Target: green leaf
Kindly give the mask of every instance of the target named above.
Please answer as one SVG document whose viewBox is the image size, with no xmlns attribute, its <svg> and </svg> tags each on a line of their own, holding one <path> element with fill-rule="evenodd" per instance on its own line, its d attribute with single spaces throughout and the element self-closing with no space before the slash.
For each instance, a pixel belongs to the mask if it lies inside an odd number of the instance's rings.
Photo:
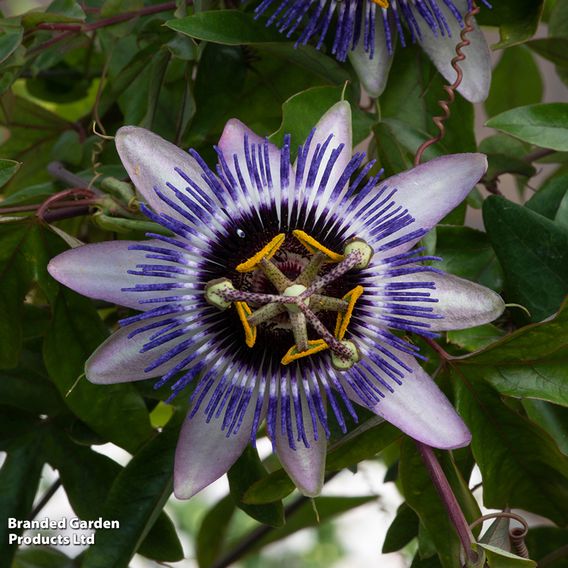
<svg viewBox="0 0 568 568">
<path fill-rule="evenodd" d="M 264 22 L 255 19 L 253 15 L 235 10 L 216 10 L 212 11 L 202 12 L 183 18 L 170 20 L 165 23 L 170 29 L 200 40 L 228 45 L 236 45 L 286 41 L 285 36 L 279 33 L 272 27 L 267 27 Z"/>
<path fill-rule="evenodd" d="M 213 506 L 208 510 L 200 526 L 196 539 L 196 550 L 198 563 L 200 568 L 209 568 L 214 562 L 219 555 L 222 549 L 228 529 L 231 520 L 235 511 L 235 506 L 232 497 L 228 495 Z"/>
<path fill-rule="evenodd" d="M 27 518 L 31 511 L 40 480 L 43 461 L 40 450 L 41 446 L 41 438 L 28 436 L 17 448 L 10 451 L 0 471 L 0 509 L 3 519 L 13 518 L 23 520 Z M 19 529 L 8 529 L 8 523 L 3 521 L 0 525 L 0 558 L 4 566 L 9 567 L 17 547 L 14 543 L 8 544 L 8 534 L 15 534 L 21 535 L 23 531 Z"/>
<path fill-rule="evenodd" d="M 130 451 L 134 452 L 152 433 L 147 410 L 143 400 L 131 384 L 93 385 L 84 378 L 84 365 L 86 360 L 106 337 L 107 332 L 93 306 L 91 301 L 61 287 L 57 293 L 53 306 L 53 318 L 44 342 L 44 360 L 49 374 L 69 407 L 74 413 L 99 434 Z"/>
<path fill-rule="evenodd" d="M 542 400 L 527 399 L 522 401 L 524 409 L 531 420 L 547 431 L 554 440 L 561 452 L 568 456 L 568 409 Z"/>
<path fill-rule="evenodd" d="M 493 72 L 490 92 L 484 106 L 489 117 L 494 116 L 513 108 L 538 103 L 542 100 L 543 90 L 543 85 L 539 69 L 530 51 L 525 46 L 517 46 L 505 50 Z"/>
<path fill-rule="evenodd" d="M 263 505 L 252 505 L 245 503 L 242 499 L 248 488 L 258 481 L 267 477 L 267 473 L 261 462 L 255 449 L 248 445 L 241 456 L 230 469 L 228 472 L 228 478 L 231 495 L 238 507 L 254 519 L 264 524 L 275 527 L 284 525 L 284 513 L 283 506 L 281 501 L 277 501 Z"/>
<path fill-rule="evenodd" d="M 503 278 L 501 268 L 498 262 L 493 249 L 486 234 L 482 232 L 468 227 L 444 225 L 439 225 L 437 229 L 436 253 L 444 260 L 435 263 L 436 268 L 481 284 L 497 291 L 501 290 L 503 285 Z"/>
<path fill-rule="evenodd" d="M 291 151 L 294 155 L 299 145 L 302 144 L 318 121 L 328 109 L 341 100 L 343 87 L 315 87 L 296 94 L 285 102 L 282 106 L 282 122 L 279 129 L 268 138 L 278 146 L 283 144 L 285 134 L 291 134 Z M 374 123 L 373 117 L 352 105 L 353 147 L 367 138 Z"/>
<path fill-rule="evenodd" d="M 526 44 L 530 48 L 539 55 L 557 65 L 564 67 L 568 67 L 568 38 L 564 37 L 551 37 L 532 40 Z"/>
<path fill-rule="evenodd" d="M 544 0 L 504 0 L 493 5 L 491 10 L 483 9 L 477 18 L 480 25 L 495 25 L 499 26 L 500 36 L 500 42 L 492 46 L 493 49 L 501 49 L 519 44 L 525 42 L 533 36 L 537 30 L 544 4 Z"/>
<path fill-rule="evenodd" d="M 21 166 L 21 163 L 13 160 L 0 159 L 0 187 L 4 186 L 17 172 Z"/>
<path fill-rule="evenodd" d="M 5 187 L 4 192 L 8 195 L 21 188 L 50 179 L 46 169 L 48 163 L 51 159 L 51 148 L 64 130 L 72 129 L 72 125 L 58 116 L 31 102 L 7 92 L 0 99 L 0 125 L 9 133 L 9 137 L 0 136 L 2 157 L 22 162 L 22 166 Z"/>
<path fill-rule="evenodd" d="M 173 460 L 180 422 L 179 418 L 173 418 L 161 433 L 157 435 L 140 450 L 120 473 L 112 485 L 103 508 L 103 518 L 120 521 L 120 530 L 102 530 L 96 532 L 96 543 L 89 548 L 81 568 L 122 568 L 127 565 L 156 521 L 172 491 L 172 476 Z M 163 560 L 174 561 L 183 559 L 183 553 L 180 546 L 177 550 L 173 550 L 169 558 Z"/>
<path fill-rule="evenodd" d="M 568 173 L 558 173 L 548 178 L 539 189 L 525 204 L 526 207 L 554 221 L 561 203 L 568 192 Z"/>
<path fill-rule="evenodd" d="M 484 325 L 462 330 L 447 331 L 447 341 L 452 344 L 456 345 L 465 350 L 471 352 L 479 350 L 492 344 L 503 336 L 504 332 L 492 324 L 484 324 Z"/>
<path fill-rule="evenodd" d="M 560 151 L 568 151 L 568 103 L 546 103 L 518 107 L 502 113 L 488 120 L 486 126 L 498 129 L 519 139 L 544 148 L 549 148 Z"/>
<path fill-rule="evenodd" d="M 53 548 L 43 546 L 40 548 L 27 548 L 18 550 L 11 568 L 74 568 L 74 561 L 58 550 Z"/>
<path fill-rule="evenodd" d="M 14 18 L 12 19 L 6 19 L 0 20 L 0 63 L 2 63 L 8 59 L 20 45 L 22 42 L 24 29 L 20 24 L 19 18 Z"/>
<path fill-rule="evenodd" d="M 556 317 L 548 321 L 523 327 L 478 352 L 455 360 L 454 364 L 456 376 L 465 376 L 468 380 L 477 382 L 481 380 L 488 382 L 501 393 L 508 396 L 541 399 L 568 406 L 568 394 L 564 381 L 566 365 L 568 358 L 568 308 L 566 304 Z"/>
<path fill-rule="evenodd" d="M 537 563 L 532 560 L 523 558 L 488 544 L 478 543 L 477 544 L 476 550 L 482 549 L 485 553 L 488 564 L 490 568 L 529 568 L 536 567 Z"/>
<path fill-rule="evenodd" d="M 395 552 L 403 548 L 413 539 L 418 536 L 419 519 L 414 510 L 408 504 L 404 503 L 398 508 L 397 513 L 386 534 L 384 543 L 382 549 L 383 553 Z"/>
<path fill-rule="evenodd" d="M 490 240 L 503 269 L 505 277 L 505 288 L 508 300 L 525 306 L 531 314 L 532 321 L 539 321 L 549 316 L 557 310 L 565 295 L 568 288 L 568 230 L 525 207 L 520 206 L 499 196 L 491 196 L 484 202 L 483 211 L 484 222 Z"/>
<path fill-rule="evenodd" d="M 473 433 L 472 450 L 482 474 L 484 505 L 489 508 L 503 509 L 508 507 L 526 509 L 546 517 L 561 525 L 568 523 L 568 487 L 566 483 L 568 464 L 550 437 L 526 418 L 503 404 L 497 393 L 488 385 L 480 383 L 466 385 L 457 379 L 454 383 L 457 393 L 456 407 Z"/>
</svg>

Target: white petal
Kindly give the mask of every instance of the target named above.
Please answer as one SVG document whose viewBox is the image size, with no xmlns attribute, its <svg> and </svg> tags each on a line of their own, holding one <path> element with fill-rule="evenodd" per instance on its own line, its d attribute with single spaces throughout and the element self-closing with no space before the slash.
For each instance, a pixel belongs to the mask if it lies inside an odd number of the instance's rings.
<svg viewBox="0 0 568 568">
<path fill-rule="evenodd" d="M 188 351 L 183 352 L 151 371 L 145 373 L 144 369 L 148 367 L 162 355 L 174 347 L 176 343 L 185 338 L 179 338 L 172 342 L 167 342 L 144 353 L 139 352 L 148 341 L 148 337 L 156 331 L 155 329 L 140 333 L 131 338 L 127 337 L 130 333 L 148 324 L 146 320 L 120 329 L 111 335 L 106 341 L 102 343 L 86 362 L 85 369 L 86 376 L 89 381 L 96 384 L 109 384 L 142 380 L 161 376 L 188 355 Z"/>
<path fill-rule="evenodd" d="M 203 171 L 197 162 L 190 154 L 155 134 L 143 128 L 131 126 L 124 126 L 118 130 L 115 139 L 117 151 L 132 181 L 153 210 L 159 213 L 165 213 L 185 222 L 185 218 L 166 203 L 156 194 L 155 187 L 173 201 L 179 203 L 173 191 L 167 186 L 168 182 L 178 189 L 183 191 L 187 184 L 174 169 L 179 168 L 192 180 L 200 186 L 209 199 L 215 200 L 214 194 L 202 179 Z"/>
<path fill-rule="evenodd" d="M 345 101 L 340 101 L 328 110 L 316 124 L 313 136 L 305 159 L 304 178 L 304 185 L 313 160 L 319 147 L 323 146 L 331 135 L 331 139 L 322 157 L 308 201 L 308 209 L 316 203 L 317 209 L 317 215 L 319 215 L 328 202 L 329 198 L 336 184 L 352 157 L 352 133 L 351 106 Z M 320 188 L 320 183 L 322 179 L 332 152 L 343 144 L 343 149 L 333 165 L 327 182 L 324 188 Z M 298 169 L 299 159 L 294 168 Z"/>
<path fill-rule="evenodd" d="M 389 52 L 387 46 L 383 21 L 380 12 L 375 19 L 375 41 L 373 58 L 369 58 L 369 53 L 364 50 L 364 41 L 359 41 L 355 49 L 349 52 L 349 59 L 355 70 L 362 85 L 371 98 L 375 98 L 381 95 L 385 89 L 393 58 Z M 396 42 L 396 33 L 393 28 L 393 46 Z"/>
<path fill-rule="evenodd" d="M 446 397 L 413 357 L 397 351 L 392 352 L 407 366 L 413 370 L 409 374 L 406 370 L 401 386 L 386 378 L 395 392 L 390 392 L 379 384 L 376 385 L 386 394 L 370 410 L 381 416 L 411 437 L 432 447 L 443 449 L 450 449 L 462 447 L 468 445 L 471 439 L 469 430 Z M 351 389 L 345 388 L 349 395 L 354 401 L 363 406 L 368 407 Z M 387 347 L 391 352 L 393 348 Z"/>
<path fill-rule="evenodd" d="M 392 281 L 419 282 L 426 281 L 435 283 L 435 291 L 431 292 L 432 296 L 438 299 L 437 303 L 424 304 L 433 308 L 435 314 L 442 315 L 444 319 L 424 320 L 417 317 L 417 321 L 427 321 L 430 325 L 430 331 L 442 331 L 458 329 L 464 329 L 481 325 L 493 321 L 502 314 L 505 308 L 504 302 L 500 296 L 490 289 L 478 284 L 453 275 L 432 273 L 428 272 L 407 275 L 392 279 Z"/>
<path fill-rule="evenodd" d="M 136 270 L 136 265 L 157 262 L 146 259 L 147 251 L 129 250 L 130 246 L 144 244 L 170 248 L 167 244 L 152 240 L 141 242 L 130 241 L 110 241 L 86 245 L 68 250 L 52 259 L 48 265 L 48 270 L 52 277 L 66 286 L 83 295 L 139 310 L 152 309 L 156 304 L 141 304 L 140 300 L 176 294 L 176 291 L 145 291 L 139 292 L 123 291 L 122 288 L 132 287 L 138 284 L 158 284 L 167 280 L 162 278 L 128 274 L 128 270 Z"/>
<path fill-rule="evenodd" d="M 466 59 L 458 64 L 463 72 L 463 80 L 457 90 L 469 101 L 475 103 L 483 102 L 488 97 L 491 78 L 491 61 L 489 48 L 483 34 L 475 22 L 473 31 L 466 36 L 472 44 L 462 49 Z M 451 37 L 439 35 L 436 38 L 427 25 L 422 26 L 423 36 L 420 44 L 443 76 L 451 84 L 456 80 L 456 72 L 451 65 L 451 61 L 456 55 L 455 47 L 460 41 L 461 28 L 459 24 L 443 2 L 438 2 L 439 7 L 444 14 L 451 30 Z M 467 0 L 452 0 L 463 16 L 467 11 Z"/>
<path fill-rule="evenodd" d="M 327 440 L 321 424 L 317 421 L 318 433 L 318 440 L 314 440 L 314 433 L 311 415 L 305 397 L 301 396 L 302 417 L 307 439 L 310 447 L 306 447 L 303 441 L 298 441 L 298 432 L 293 403 L 291 399 L 292 427 L 296 449 L 291 449 L 287 435 L 282 434 L 280 423 L 281 412 L 278 413 L 275 440 L 274 439 L 276 453 L 283 467 L 300 491 L 308 497 L 316 497 L 321 491 L 324 481 Z"/>
<path fill-rule="evenodd" d="M 237 434 L 227 437 L 227 432 L 221 429 L 222 423 L 222 417 L 206 422 L 205 401 L 193 417 L 187 417 L 181 430 L 175 456 L 174 477 L 174 495 L 180 499 L 188 499 L 222 476 L 234 463 L 239 458 L 251 437 L 251 430 L 253 423 L 256 402 L 256 398 L 253 394 Z"/>
<path fill-rule="evenodd" d="M 381 245 L 398 239 L 419 229 L 429 230 L 446 215 L 462 202 L 487 170 L 487 158 L 484 154 L 471 153 L 442 156 L 385 180 L 384 185 L 397 190 L 393 198 L 396 204 L 406 208 L 416 221 L 380 243 Z M 409 250 L 420 239 L 415 239 L 383 252 L 381 256 L 389 256 Z"/>
</svg>

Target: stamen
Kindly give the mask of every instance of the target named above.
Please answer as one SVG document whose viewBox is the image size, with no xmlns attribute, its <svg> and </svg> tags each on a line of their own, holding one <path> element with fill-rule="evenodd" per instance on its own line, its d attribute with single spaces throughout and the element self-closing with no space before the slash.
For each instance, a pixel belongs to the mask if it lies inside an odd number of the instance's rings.
<svg viewBox="0 0 568 568">
<path fill-rule="evenodd" d="M 245 333 L 245 340 L 246 344 L 249 348 L 253 347 L 256 341 L 257 335 L 257 330 L 256 326 L 251 325 L 247 318 L 253 313 L 251 309 L 246 302 L 235 302 L 235 307 L 237 311 L 239 318 L 243 326 Z"/>
<path fill-rule="evenodd" d="M 338 313 L 334 335 L 339 340 L 343 339 L 351 319 L 355 304 L 362 294 L 365 289 L 361 286 L 357 286 L 346 294 L 342 299 L 348 301 L 348 307 L 344 314 Z"/>
<path fill-rule="evenodd" d="M 387 0 L 371 0 L 372 2 L 385 9 L 389 7 L 389 1 Z"/>
<path fill-rule="evenodd" d="M 315 239 L 303 231 L 299 230 L 294 230 L 293 234 L 310 253 L 315 254 L 319 251 L 329 258 L 333 262 L 339 262 L 344 259 L 343 255 L 336 253 L 332 251 L 320 243 Z"/>
<path fill-rule="evenodd" d="M 264 259 L 268 260 L 273 257 L 285 240 L 285 233 L 280 233 L 275 237 L 258 252 L 246 261 L 238 265 L 235 269 L 239 272 L 250 272 L 256 269 L 259 262 Z"/>
<path fill-rule="evenodd" d="M 293 345 L 284 356 L 281 361 L 282 365 L 287 365 L 292 362 L 299 359 L 315 354 L 324 350 L 329 347 L 323 339 L 319 339 L 317 340 L 309 340 L 307 349 L 302 351 L 298 349 L 298 345 Z"/>
</svg>

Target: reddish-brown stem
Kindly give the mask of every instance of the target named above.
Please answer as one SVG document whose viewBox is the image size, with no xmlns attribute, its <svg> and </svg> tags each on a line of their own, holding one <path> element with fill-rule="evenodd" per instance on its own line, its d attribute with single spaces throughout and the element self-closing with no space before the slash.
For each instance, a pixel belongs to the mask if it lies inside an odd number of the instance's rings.
<svg viewBox="0 0 568 568">
<path fill-rule="evenodd" d="M 61 191 L 51 196 L 45 200 L 37 210 L 36 215 L 39 219 L 47 220 L 46 215 L 51 206 L 56 202 L 61 200 L 64 198 L 72 196 L 77 197 L 84 197 L 91 199 L 96 196 L 93 191 L 87 189 L 77 188 L 72 188 L 70 189 Z M 84 207 L 84 203 L 78 202 L 76 206 Z M 72 207 L 69 209 L 76 209 L 76 207 Z M 61 213 L 60 209 L 59 213 Z"/>
<path fill-rule="evenodd" d="M 467 522 L 446 476 L 432 448 L 420 442 L 416 442 L 420 454 L 432 481 L 448 513 L 449 518 L 455 528 L 463 548 L 469 564 L 474 564 L 478 561 L 478 557 L 471 545 L 476 541 Z"/>
<path fill-rule="evenodd" d="M 41 30 L 63 31 L 64 33 L 54 37 L 44 43 L 29 51 L 29 55 L 33 55 L 77 33 L 85 33 L 124 22 L 137 17 L 146 16 L 168 11 L 174 11 L 177 6 L 176 2 L 166 2 L 164 3 L 145 7 L 135 11 L 127 12 L 86 24 L 52 23 L 39 23 L 36 29 Z M 186 0 L 186 4 L 192 4 L 194 0 Z"/>
<path fill-rule="evenodd" d="M 0 214 L 27 212 L 37 211 L 36 210 L 43 205 L 41 204 L 31 204 L 27 205 L 8 207 L 0 207 Z M 59 201 L 50 205 L 49 208 L 52 209 L 60 209 L 66 207 L 72 207 L 77 205 L 77 200 L 69 200 L 65 201 Z M 94 198 L 92 199 L 83 199 L 80 201 L 81 205 L 91 205 L 97 203 L 98 199 Z"/>
</svg>

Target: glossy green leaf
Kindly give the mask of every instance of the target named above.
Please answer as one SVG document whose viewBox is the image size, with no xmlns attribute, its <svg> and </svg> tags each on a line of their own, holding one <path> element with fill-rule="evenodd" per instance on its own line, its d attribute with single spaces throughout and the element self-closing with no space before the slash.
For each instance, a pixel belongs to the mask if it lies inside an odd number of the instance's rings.
<svg viewBox="0 0 568 568">
<path fill-rule="evenodd" d="M 101 530 L 96 533 L 96 544 L 90 547 L 81 568 L 122 568 L 127 565 L 156 521 L 172 491 L 173 458 L 179 430 L 179 419 L 172 419 L 161 434 L 157 435 L 140 450 L 120 473 L 112 485 L 103 508 L 103 518 L 118 520 L 120 524 L 120 530 Z M 161 560 L 176 561 L 184 557 L 180 546 L 176 550 L 172 550 L 170 557 Z"/>
<path fill-rule="evenodd" d="M 434 263 L 436 267 L 447 272 L 478 283 L 498 291 L 502 289 L 503 283 L 502 271 L 490 242 L 485 233 L 468 227 L 440 225 L 437 229 L 436 255 L 441 257 L 443 261 Z"/>
<path fill-rule="evenodd" d="M 386 534 L 382 550 L 383 553 L 395 552 L 403 548 L 413 539 L 418 535 L 419 519 L 414 510 L 408 504 L 404 503 L 398 508 L 397 513 Z"/>
<path fill-rule="evenodd" d="M 197 39 L 229 45 L 251 44 L 273 42 L 286 41 L 285 35 L 280 34 L 272 27 L 267 27 L 262 21 L 256 20 L 252 14 L 247 14 L 241 11 L 233 10 L 220 10 L 197 13 L 183 18 L 170 20 L 165 24 L 171 29 Z"/>
<path fill-rule="evenodd" d="M 525 204 L 526 207 L 550 219 L 555 219 L 561 203 L 568 192 L 568 173 L 558 173 L 548 178 L 539 189 Z"/>
<path fill-rule="evenodd" d="M 530 51 L 525 46 L 516 46 L 505 50 L 493 72 L 490 92 L 488 98 L 485 102 L 485 106 L 488 116 L 494 116 L 513 108 L 538 103 L 542 100 L 543 90 L 543 85 L 539 69 Z"/>
<path fill-rule="evenodd" d="M 0 63 L 2 63 L 8 59 L 20 45 L 22 41 L 24 31 L 19 21 L 19 18 L 14 18 L 12 19 L 8 19 L 0 20 Z"/>
<path fill-rule="evenodd" d="M 293 96 L 282 105 L 282 122 L 279 129 L 268 138 L 277 145 L 282 145 L 285 134 L 291 134 L 291 152 L 295 153 L 299 145 L 303 143 L 317 122 L 329 108 L 342 99 L 343 87 L 314 87 Z M 360 143 L 369 135 L 374 122 L 373 118 L 356 107 L 352 105 L 353 146 Z"/>
<path fill-rule="evenodd" d="M 565 387 L 565 371 L 568 358 L 568 310 L 565 306 L 557 316 L 548 321 L 523 327 L 478 352 L 456 360 L 454 367 L 456 379 L 463 375 L 470 381 L 486 381 L 503 394 L 515 397 L 524 397 L 547 400 L 562 405 L 568 405 L 568 393 Z"/>
<path fill-rule="evenodd" d="M 263 505 L 252 505 L 248 504 L 242 500 L 248 488 L 256 482 L 267 477 L 267 473 L 260 460 L 257 451 L 249 445 L 240 457 L 230 469 L 228 473 L 228 478 L 231 495 L 238 507 L 254 519 L 266 525 L 277 527 L 284 525 L 284 513 L 283 506 L 281 501 L 276 501 Z"/>
<path fill-rule="evenodd" d="M 471 352 L 479 350 L 490 345 L 502 337 L 505 333 L 492 324 L 485 324 L 483 325 L 463 330 L 447 331 L 447 341 L 452 344 L 456 345 L 465 350 Z"/>
<path fill-rule="evenodd" d="M 536 567 L 536 563 L 532 560 L 523 558 L 511 553 L 488 544 L 481 543 L 477 543 L 477 549 L 482 550 L 485 554 L 489 568 L 529 568 Z"/>
<path fill-rule="evenodd" d="M 568 541 L 568 529 L 549 526 L 538 526 L 530 528 L 525 541 L 533 559 L 540 561 L 548 557 L 550 561 L 549 568 L 568 568 L 568 557 L 562 553 L 562 549 Z M 556 554 L 556 558 L 554 561 L 548 556 Z"/>
<path fill-rule="evenodd" d="M 477 19 L 483 25 L 495 25 L 499 26 L 500 40 L 497 44 L 493 45 L 493 49 L 501 49 L 522 43 L 531 38 L 537 30 L 544 4 L 544 0 L 504 0 L 493 5 L 491 10 L 483 9 Z"/>
<path fill-rule="evenodd" d="M 525 106 L 512 109 L 495 116 L 486 122 L 486 126 L 498 129 L 519 139 L 544 148 L 548 148 L 560 151 L 568 151 L 568 103 L 546 103 Z"/>
<path fill-rule="evenodd" d="M 508 300 L 525 306 L 531 314 L 532 321 L 539 321 L 549 316 L 557 310 L 568 289 L 568 229 L 562 227 L 527 208 L 515 204 L 499 196 L 491 196 L 485 202 L 483 208 L 484 223 L 490 240 L 504 272 L 506 296 Z"/>
<path fill-rule="evenodd" d="M 543 38 L 532 40 L 526 44 L 535 52 L 535 53 L 557 65 L 564 67 L 568 67 L 568 38 L 562 37 L 552 37 L 550 38 Z"/>
<path fill-rule="evenodd" d="M 550 437 L 542 430 L 516 411 L 502 404 L 500 397 L 490 386 L 479 383 L 466 385 L 457 379 L 454 383 L 457 394 L 456 406 L 473 434 L 472 450 L 483 477 L 483 497 L 485 507 L 501 509 L 508 507 L 526 509 L 544 516 L 560 524 L 568 523 L 568 487 L 566 483 L 568 464 Z"/>
<path fill-rule="evenodd" d="M 558 447 L 564 454 L 568 456 L 568 408 L 553 404 L 542 400 L 527 399 L 522 401 L 524 409 L 531 420 L 548 432 L 555 441 Z"/>
<path fill-rule="evenodd" d="M 0 159 L 0 187 L 4 186 L 17 172 L 21 166 L 21 163 L 13 160 Z M 1 215 L 1 209 L 0 212 Z"/>
</svg>

